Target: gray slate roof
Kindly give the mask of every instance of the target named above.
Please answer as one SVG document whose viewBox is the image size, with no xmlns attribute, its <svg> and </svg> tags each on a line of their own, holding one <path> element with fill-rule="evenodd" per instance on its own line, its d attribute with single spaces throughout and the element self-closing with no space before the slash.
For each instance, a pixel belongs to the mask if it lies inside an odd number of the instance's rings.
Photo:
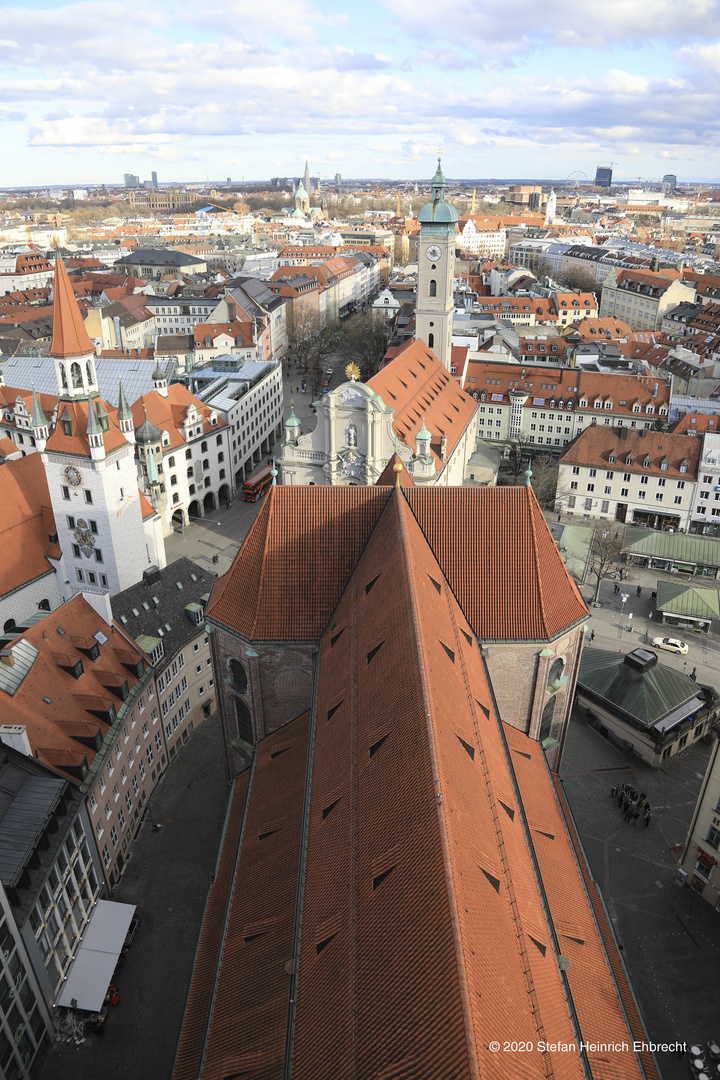
<svg viewBox="0 0 720 1080">
<path fill-rule="evenodd" d="M 710 537 L 678 533 L 672 533 L 631 527 L 626 530 L 623 547 L 623 552 L 631 556 L 640 555 L 699 565 L 720 566 L 720 540 Z"/>
<path fill-rule="evenodd" d="M 118 358 L 99 357 L 96 361 L 99 393 L 104 400 L 116 405 L 118 401 L 120 375 L 129 403 L 134 403 L 140 396 L 153 390 L 152 374 L 157 365 L 155 359 L 140 359 L 136 357 Z M 11 357 L 1 366 L 6 385 L 19 389 L 31 390 L 33 385 L 38 393 L 58 394 L 58 389 L 53 360 L 48 356 L 34 357 Z M 170 383 L 177 368 L 177 360 L 162 360 L 161 365 Z"/>
<path fill-rule="evenodd" d="M 114 616 L 137 642 L 139 637 L 162 639 L 166 658 L 157 666 L 162 667 L 168 658 L 175 654 L 182 645 L 197 636 L 199 629 L 185 610 L 187 605 L 200 602 L 203 596 L 211 591 L 216 575 L 183 556 L 160 571 L 161 579 L 149 585 L 143 581 L 113 596 L 111 603 Z"/>
</svg>

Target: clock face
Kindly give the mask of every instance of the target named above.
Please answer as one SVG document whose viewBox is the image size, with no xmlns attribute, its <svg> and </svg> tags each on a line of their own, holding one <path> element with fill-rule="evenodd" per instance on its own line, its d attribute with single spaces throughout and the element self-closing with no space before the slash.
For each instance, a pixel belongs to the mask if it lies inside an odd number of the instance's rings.
<svg viewBox="0 0 720 1080">
<path fill-rule="evenodd" d="M 438 261 L 442 256 L 442 251 L 440 247 L 436 245 L 432 245 L 427 248 L 426 252 L 426 256 L 429 261 Z"/>
<path fill-rule="evenodd" d="M 67 465 L 63 471 L 63 475 L 68 485 L 75 487 L 80 486 L 82 482 L 82 478 L 80 473 L 77 468 L 71 465 Z"/>
</svg>

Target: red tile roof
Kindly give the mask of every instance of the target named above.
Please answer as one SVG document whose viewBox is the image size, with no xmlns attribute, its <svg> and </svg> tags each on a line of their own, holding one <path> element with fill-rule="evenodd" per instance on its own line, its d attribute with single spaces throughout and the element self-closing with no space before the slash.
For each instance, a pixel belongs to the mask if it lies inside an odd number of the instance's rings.
<svg viewBox="0 0 720 1080">
<path fill-rule="evenodd" d="M 376 482 L 376 486 L 381 486 L 394 487 L 398 485 L 404 487 L 411 487 L 415 485 L 402 460 L 397 454 L 393 454 Z M 396 472 L 394 466 L 400 464 L 400 469 Z"/>
<path fill-rule="evenodd" d="M 66 269 L 62 259 L 58 257 L 55 266 L 53 312 L 53 332 L 49 355 L 57 357 L 75 357 L 94 353 L 94 348 L 86 331 L 81 313 Z"/>
<path fill-rule="evenodd" d="M 86 399 L 73 400 L 63 399 L 59 402 L 58 419 L 47 443 L 48 450 L 61 453 L 90 457 L 91 453 L 87 434 L 88 410 L 91 401 L 94 408 L 99 402 L 108 414 L 108 430 L 103 432 L 104 451 L 108 452 L 129 445 L 118 425 L 114 415 L 118 411 L 115 407 L 96 396 L 90 400 Z M 71 422 L 71 433 L 67 436 L 62 421 L 65 415 Z"/>
<path fill-rule="evenodd" d="M 100 732 L 103 739 L 110 727 L 109 720 L 98 717 L 97 712 L 106 713 L 112 703 L 119 710 L 122 701 L 114 690 L 126 680 L 130 690 L 139 679 L 128 666 L 142 662 L 144 670 L 149 666 L 149 658 L 117 627 L 111 628 L 85 600 L 81 593 L 76 595 L 18 637 L 11 646 L 24 639 L 38 651 L 38 656 L 12 697 L 0 689 L 0 712 L 7 723 L 26 725 L 26 733 L 35 756 L 52 767 L 64 771 L 80 768 L 84 761 L 89 767 L 96 753 L 80 740 Z M 94 663 L 79 650 L 100 630 L 108 640 L 100 649 L 100 655 Z M 84 669 L 79 680 L 61 665 L 65 660 L 81 661 Z M 78 783 L 80 777 L 68 772 L 70 778 Z"/>
<path fill-rule="evenodd" d="M 569 444 L 560 455 L 559 462 L 563 465 L 581 464 L 586 466 L 618 469 L 634 473 L 659 475 L 675 479 L 693 480 L 697 478 L 702 441 L 687 435 L 647 430 L 637 431 L 622 427 L 608 427 L 594 425 L 586 429 Z M 667 462 L 667 469 L 662 469 L 662 462 Z M 643 464 L 646 459 L 649 465 Z"/>
<path fill-rule="evenodd" d="M 526 736 L 512 731 L 514 754 L 507 748 L 478 644 L 452 582 L 447 579 L 408 496 L 467 494 L 461 489 L 393 490 L 320 641 L 313 733 L 312 785 L 307 790 L 299 775 L 304 763 L 296 721 L 259 743 L 203 1074 L 209 1080 L 238 1074 L 266 1080 L 279 1075 L 284 1056 L 291 1051 L 293 1075 L 320 1080 L 351 1076 L 377 1078 L 491 1077 L 495 1080 L 555 1076 L 560 1080 L 579 1080 L 584 1074 L 579 1052 L 543 1051 L 522 1058 L 492 1053 L 490 1039 L 576 1043 L 565 978 L 556 963 L 558 936 L 581 926 L 587 945 L 573 953 L 583 1039 L 603 1025 L 622 1041 L 629 1032 L 568 839 L 545 859 L 544 874 L 558 876 L 553 897 L 572 892 L 577 911 L 559 903 L 548 915 L 534 858 L 532 826 L 554 811 L 558 833 L 564 827 L 540 747 Z M 291 936 L 302 798 L 309 797 L 299 945 Z M 533 822 L 525 820 L 515 781 L 516 759 L 531 761 Z M 598 1078 L 640 1080 L 640 1071 L 631 1053 L 622 1055 L 622 1072 L 598 1058 Z M 451 532 L 461 524 L 435 499 L 435 518 Z M 289 979 L 283 959 L 297 962 L 297 981 Z M 530 493 L 517 488 L 519 501 L 533 501 Z"/>
<path fill-rule="evenodd" d="M 218 432 L 228 424 L 219 416 L 214 426 L 209 419 L 213 410 L 194 395 L 184 386 L 178 383 L 171 383 L 167 389 L 167 398 L 157 391 L 151 391 L 139 397 L 131 406 L 135 428 L 140 427 L 146 418 L 162 430 L 167 431 L 170 437 L 169 449 L 184 445 L 185 441 L 182 429 L 188 408 L 193 404 L 203 419 L 203 433 Z"/>
<path fill-rule="evenodd" d="M 523 487 L 506 488 L 406 487 L 402 490 L 475 632 L 483 640 L 548 640 L 586 616 L 584 601 L 566 571 L 531 489 Z M 392 492 L 388 487 L 276 487 L 270 492 L 231 568 L 214 586 L 207 615 L 253 640 L 318 640 Z"/>
<path fill-rule="evenodd" d="M 452 452 L 474 416 L 476 405 L 467 395 L 462 393 L 455 379 L 421 340 L 415 340 L 397 354 L 391 363 L 384 367 L 366 383 L 394 411 L 393 428 L 399 439 L 415 451 L 415 438 L 423 423 L 433 436 L 431 449 L 434 456 L 436 469 L 442 469 L 442 462 L 438 452 L 442 434 L 447 435 L 447 457 Z"/>
<path fill-rule="evenodd" d="M 306 713 L 264 739 L 258 749 L 248 797 L 239 856 L 235 870 L 233 898 L 227 923 L 202 1075 L 204 1080 L 222 1080 L 251 1068 L 254 1080 L 272 1080 L 282 1074 L 287 1024 L 289 974 L 286 967 L 293 954 L 294 933 L 310 714 Z"/>
<path fill-rule="evenodd" d="M 693 413 L 686 413 L 669 426 L 669 431 L 676 434 L 703 434 L 709 431 L 710 433 L 717 434 L 720 430 L 720 418 L 716 415 L 701 415 Z"/>
<path fill-rule="evenodd" d="M 51 570 L 47 557 L 60 558 L 59 544 L 50 542 L 50 537 L 56 534 L 45 470 L 40 453 L 35 453 L 15 460 L 5 462 L 0 468 L 0 504 L 2 511 L 0 518 L 0 549 L 2 556 L 0 563 L 0 597 Z"/>
</svg>

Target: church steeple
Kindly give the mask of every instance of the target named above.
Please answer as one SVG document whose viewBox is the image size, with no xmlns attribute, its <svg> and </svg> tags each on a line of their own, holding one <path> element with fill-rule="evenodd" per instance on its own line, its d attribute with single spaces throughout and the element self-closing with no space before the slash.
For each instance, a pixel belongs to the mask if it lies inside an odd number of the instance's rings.
<svg viewBox="0 0 720 1080">
<path fill-rule="evenodd" d="M 431 181 L 432 199 L 419 212 L 417 218 L 420 225 L 416 311 L 416 337 L 422 340 L 447 369 L 451 369 L 452 355 L 452 327 L 454 307 L 454 267 L 458 214 L 456 208 L 445 200 L 446 181 L 439 156 L 437 170 Z"/>
<path fill-rule="evenodd" d="M 97 392 L 97 380 L 94 348 L 85 328 L 82 316 L 73 292 L 69 277 L 62 259 L 58 256 L 55 263 L 53 307 L 53 330 L 50 351 L 55 363 L 58 390 L 61 397 L 80 398 Z"/>
<path fill-rule="evenodd" d="M 304 178 L 304 187 L 309 196 L 310 190 L 310 186 L 311 180 L 308 162 L 307 158 L 305 163 Z"/>
<path fill-rule="evenodd" d="M 49 434 L 49 423 L 42 409 L 36 392 L 33 385 L 32 394 L 32 422 L 33 434 L 38 452 L 42 453 L 45 448 Z"/>
</svg>

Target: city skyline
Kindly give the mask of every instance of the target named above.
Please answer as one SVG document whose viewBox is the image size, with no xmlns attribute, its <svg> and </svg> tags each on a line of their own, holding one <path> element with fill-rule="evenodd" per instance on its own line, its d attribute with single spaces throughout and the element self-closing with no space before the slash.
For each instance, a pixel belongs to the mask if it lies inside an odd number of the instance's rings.
<svg viewBox="0 0 720 1080">
<path fill-rule="evenodd" d="M 450 176 L 564 176 L 580 170 L 592 181 L 596 166 L 612 164 L 617 183 L 660 179 L 665 172 L 703 181 L 720 176 L 720 155 L 714 116 L 718 111 L 720 60 L 718 3 L 694 0 L 681 9 L 664 0 L 582 7 L 558 0 L 539 8 L 526 3 L 513 9 L 512 26 L 499 11 L 482 9 L 463 0 L 448 0 L 441 13 L 425 0 L 347 4 L 340 13 L 328 0 L 284 0 L 270 9 L 241 0 L 224 0 L 212 25 L 187 2 L 168 10 L 154 1 L 134 9 L 116 0 L 32 2 L 5 8 L 2 35 L 5 59 L 2 115 L 7 156 L 6 185 L 119 182 L 125 172 L 198 181 L 210 176 L 249 181 L 302 172 L 306 156 L 314 176 L 431 176 L 440 143 Z"/>
</svg>

